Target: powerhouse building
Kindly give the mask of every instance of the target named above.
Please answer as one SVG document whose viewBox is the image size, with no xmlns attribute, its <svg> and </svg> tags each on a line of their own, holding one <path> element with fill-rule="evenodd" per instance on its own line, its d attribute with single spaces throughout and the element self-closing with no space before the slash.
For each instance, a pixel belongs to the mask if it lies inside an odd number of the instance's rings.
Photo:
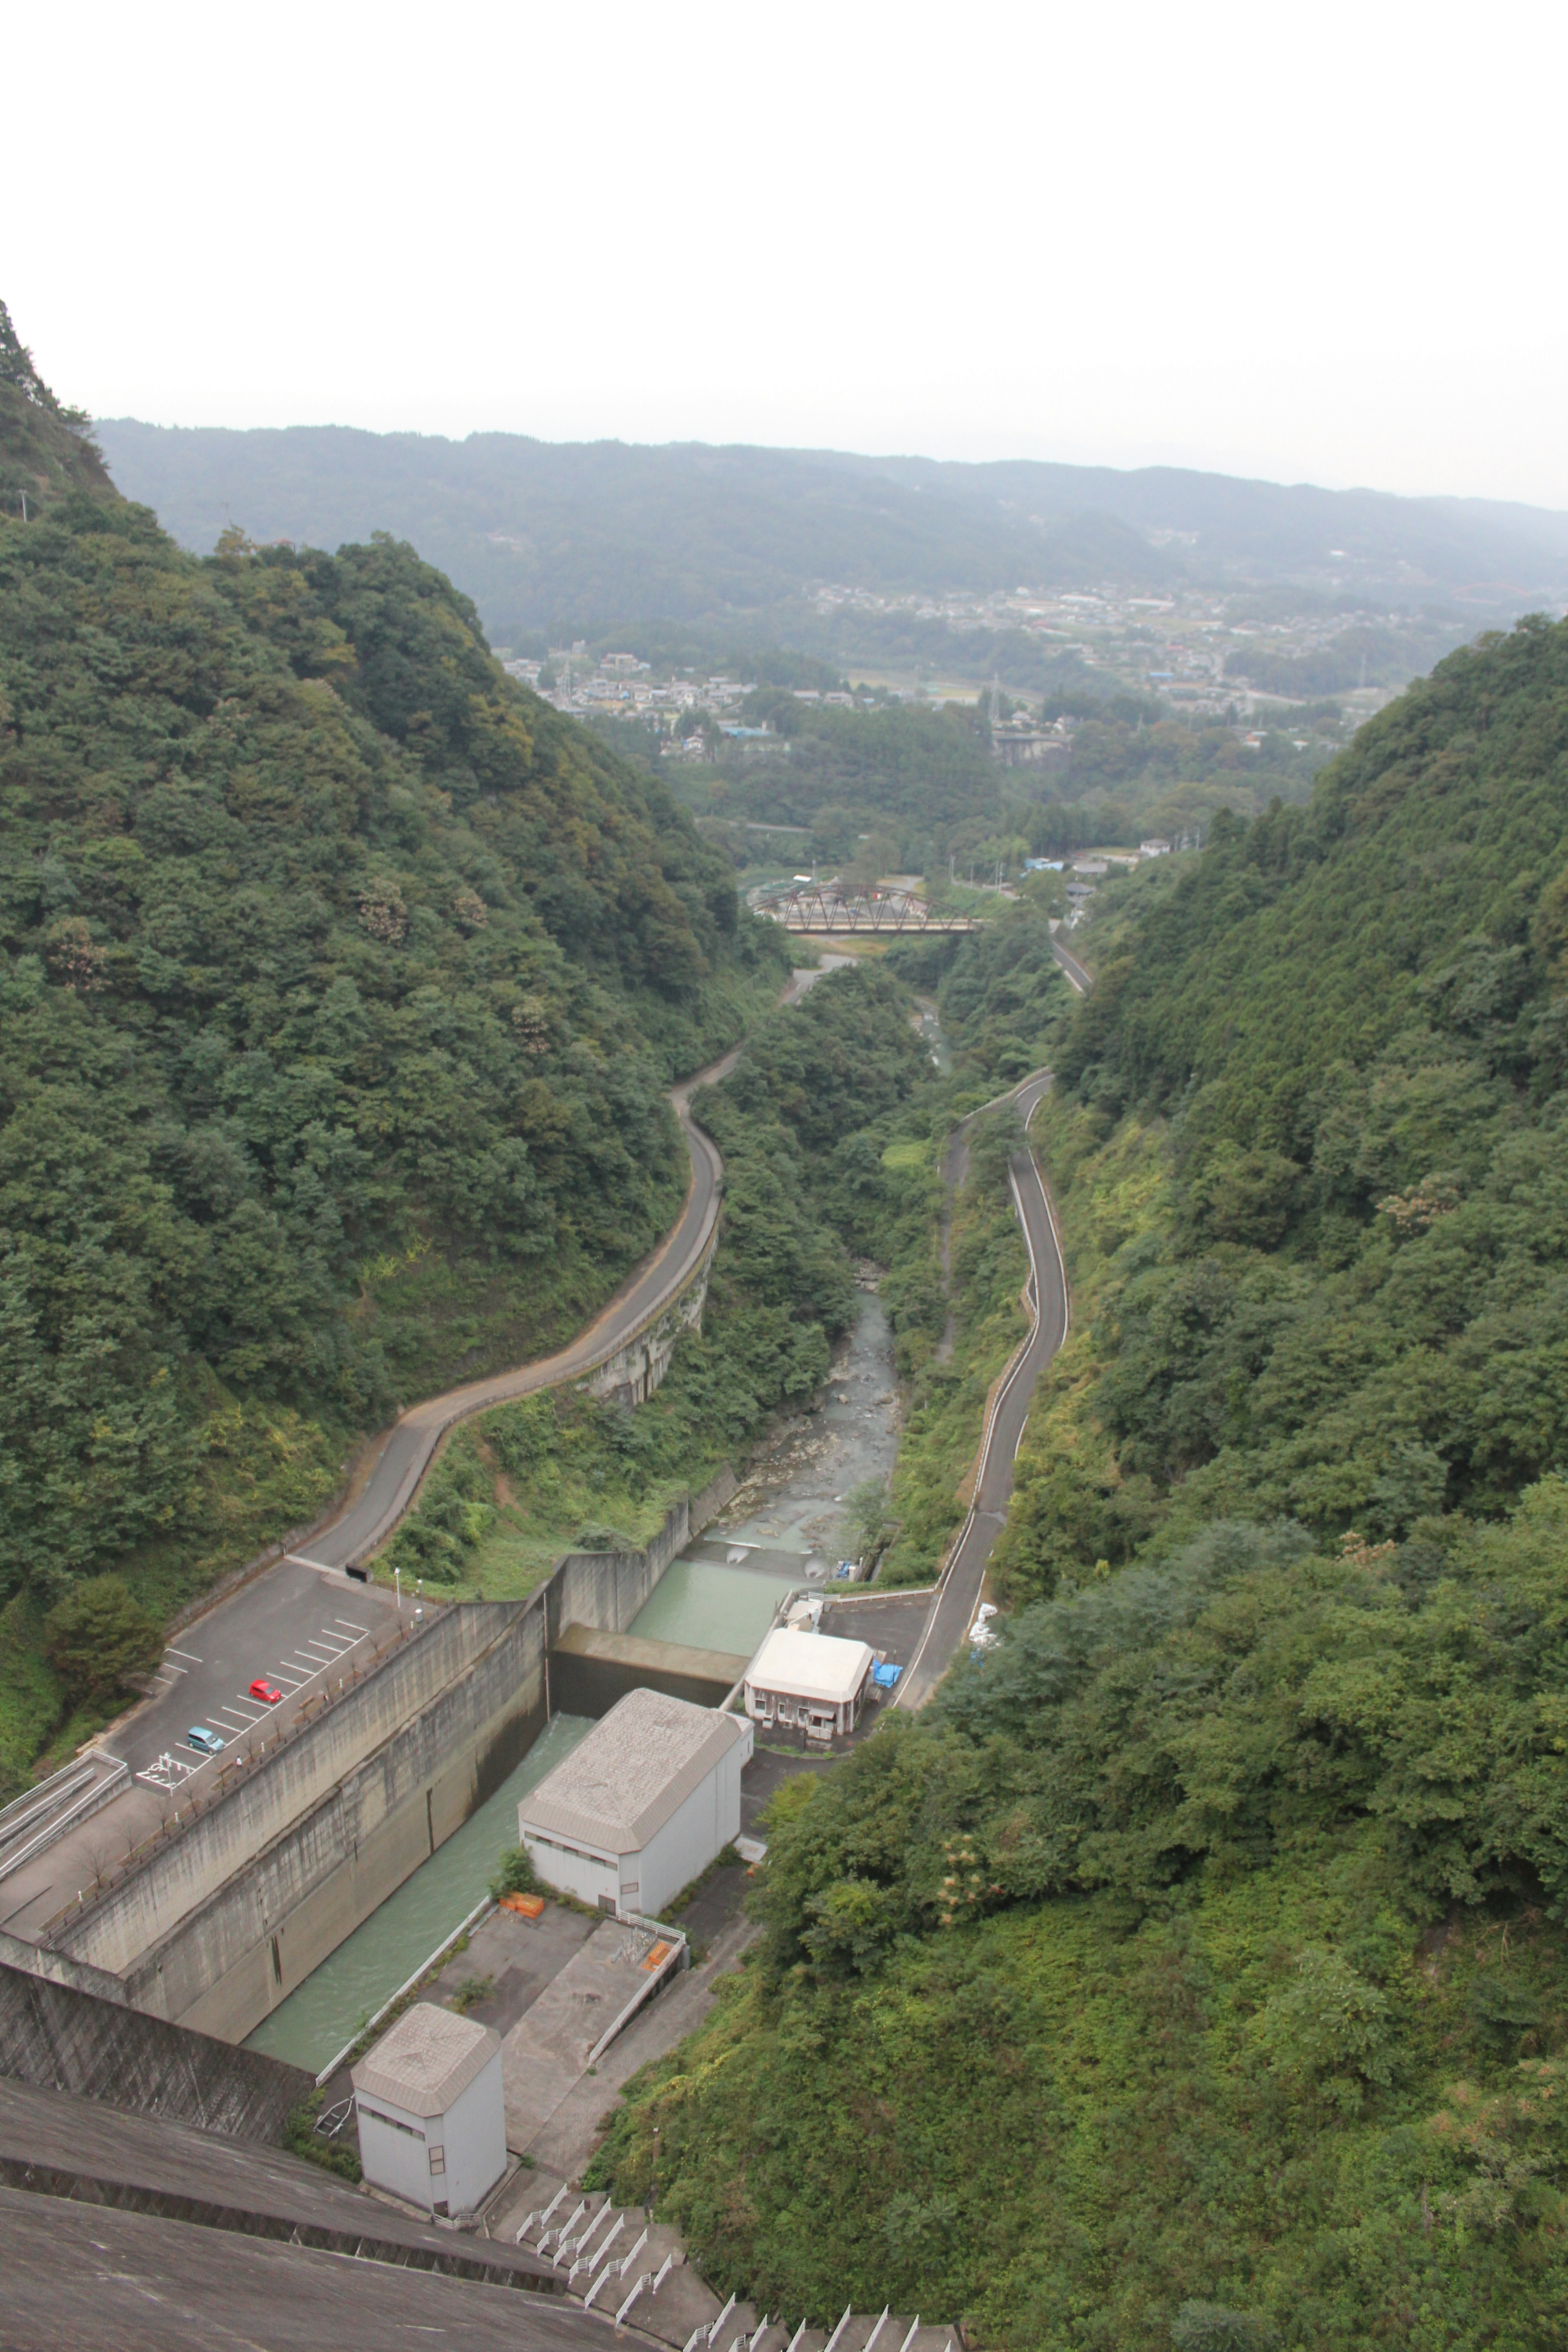
<svg viewBox="0 0 1568 2352">
<path fill-rule="evenodd" d="M 672 1897 L 707 1867 L 741 1830 L 741 1775 L 752 1752 L 753 1732 L 748 1720 L 644 1687 L 628 1692 L 519 1805 L 519 1835 L 539 1879 L 612 1914 L 657 1916 Z"/>
</svg>

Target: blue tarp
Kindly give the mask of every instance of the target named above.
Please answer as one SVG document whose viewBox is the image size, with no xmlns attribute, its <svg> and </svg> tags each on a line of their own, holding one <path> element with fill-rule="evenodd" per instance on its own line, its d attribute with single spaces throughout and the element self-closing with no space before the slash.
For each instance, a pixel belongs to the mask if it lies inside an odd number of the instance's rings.
<svg viewBox="0 0 1568 2352">
<path fill-rule="evenodd" d="M 890 1688 L 897 1685 L 903 1670 L 899 1664 L 889 1663 L 874 1665 L 872 1678 L 875 1684 L 885 1688 Z"/>
</svg>

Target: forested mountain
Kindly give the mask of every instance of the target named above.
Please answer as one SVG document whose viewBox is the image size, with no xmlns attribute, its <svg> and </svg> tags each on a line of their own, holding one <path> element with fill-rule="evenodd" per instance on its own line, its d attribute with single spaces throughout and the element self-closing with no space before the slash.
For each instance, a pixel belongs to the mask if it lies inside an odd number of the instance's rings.
<svg viewBox="0 0 1568 2352">
<path fill-rule="evenodd" d="M 203 564 L 111 488 L 81 425 L 50 397 L 14 343 L 0 393 L 0 467 L 19 496 L 0 521 L 0 1235 L 5 1380 L 0 1386 L 0 1603 L 9 1599 L 0 1682 L 36 1640 L 37 1613 L 101 1571 L 121 1570 L 154 1614 L 224 1562 L 308 1516 L 331 1493 L 348 1437 L 447 1378 L 528 1354 L 572 1329 L 672 1220 L 687 1184 L 686 1157 L 662 1089 L 731 1042 L 783 972 L 777 939 L 738 908 L 730 874 L 662 790 L 507 678 L 488 652 L 471 605 L 407 548 L 383 536 L 330 557 L 255 550 L 237 531 Z M 37 1678 L 0 1706 L 14 1772 L 59 1702 Z"/>
<path fill-rule="evenodd" d="M 828 629 L 801 595 L 806 583 L 830 581 L 874 591 L 1002 590 L 1023 581 L 1060 585 L 1296 583 L 1404 605 L 1461 590 L 1507 613 L 1568 591 L 1568 517 L 1528 508 L 1280 486 L 1164 467 L 1127 472 L 1022 461 L 980 465 L 735 446 L 546 444 L 517 435 L 477 434 L 464 441 L 320 426 L 250 432 L 158 427 L 122 418 L 97 427 L 117 480 L 190 549 L 209 551 L 230 514 L 260 541 L 282 537 L 332 548 L 384 526 L 406 538 L 474 598 L 493 638 L 511 642 L 632 632 L 689 635 L 708 645 L 785 643 L 825 653 L 851 651 L 850 614 Z M 852 638 L 856 654 L 943 658 L 924 640 L 942 628 L 903 616 Z M 988 643 L 980 654 L 987 675 L 998 650 Z"/>
<path fill-rule="evenodd" d="M 1075 1328 L 1032 1408 L 997 1578 L 1012 1616 L 995 1650 L 773 1808 L 757 1957 L 701 2034 L 637 2084 L 603 2161 L 624 2196 L 648 2179 L 657 2125 L 659 2197 L 721 2280 L 785 2310 L 894 2306 L 971 2320 L 982 2342 L 1059 2352 L 1358 2352 L 1370 2344 L 1534 2352 L 1563 2345 L 1568 2265 L 1568 627 L 1532 623 L 1453 656 L 1357 736 L 1303 806 L 1216 827 L 1209 847 L 1107 887 L 1084 945 L 1097 981 L 1051 1048 L 1059 1082 L 1037 1127 L 1062 1216 Z M 967 1034 L 995 983 L 964 946 L 942 991 L 944 1014 Z"/>
</svg>

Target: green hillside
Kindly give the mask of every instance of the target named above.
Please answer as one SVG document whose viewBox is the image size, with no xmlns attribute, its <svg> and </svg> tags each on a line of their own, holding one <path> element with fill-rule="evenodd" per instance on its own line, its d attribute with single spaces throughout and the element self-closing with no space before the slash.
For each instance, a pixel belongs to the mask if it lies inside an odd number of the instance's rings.
<svg viewBox="0 0 1568 2352">
<path fill-rule="evenodd" d="M 1021 581 L 1097 588 L 1103 583 L 1297 583 L 1389 609 L 1461 588 L 1496 611 L 1561 592 L 1568 562 L 1568 523 L 1561 514 L 1524 507 L 1284 486 L 1170 467 L 1120 470 L 1018 460 L 980 464 L 740 446 L 551 444 L 519 435 L 483 432 L 462 439 L 324 425 L 246 431 L 159 426 L 122 418 L 99 425 L 117 478 L 153 506 L 184 545 L 206 552 L 232 511 L 255 533 L 333 546 L 389 525 L 473 595 L 495 640 L 687 636 L 709 647 L 786 644 L 836 659 L 925 659 L 1007 670 L 1007 644 L 970 640 L 912 616 L 846 614 L 826 626 L 810 591 L 826 581 L 880 591 L 1008 588 Z"/>
<path fill-rule="evenodd" d="M 969 2322 L 979 2343 L 1070 2352 L 1562 2347 L 1568 2338 L 1568 627 L 1530 624 L 1452 658 L 1358 737 L 1303 807 L 1217 828 L 1211 847 L 1106 888 L 1084 945 L 1098 983 L 1058 1034 L 1058 1088 L 1037 1127 L 1062 1213 L 1075 1330 L 1032 1411 L 999 1571 L 1012 1619 L 992 1655 L 957 1667 L 939 1701 L 775 1805 L 755 1951 L 700 2034 L 638 2081 L 602 2162 L 623 2196 L 658 2187 L 715 2278 L 792 2315 L 882 2306 Z"/>
<path fill-rule="evenodd" d="M 729 1045 L 782 977 L 777 941 L 738 908 L 729 872 L 661 790 L 510 681 L 489 656 L 471 606 L 409 550 L 384 538 L 328 556 L 251 548 L 237 532 L 199 563 L 112 490 L 81 427 L 41 386 L 14 340 L 0 397 L 0 473 L 29 491 L 0 518 L 0 1232 L 5 1380 L 0 1391 L 0 1605 L 9 1605 L 0 1681 L 0 1770 L 15 1779 L 63 1700 L 20 1656 L 37 1653 L 39 1614 L 104 1571 L 121 1572 L 155 1617 L 218 1569 L 310 1515 L 331 1492 L 351 1435 L 437 1384 L 540 1349 L 573 1329 L 670 1223 L 686 1187 L 686 1157 L 663 1088 Z"/>
</svg>

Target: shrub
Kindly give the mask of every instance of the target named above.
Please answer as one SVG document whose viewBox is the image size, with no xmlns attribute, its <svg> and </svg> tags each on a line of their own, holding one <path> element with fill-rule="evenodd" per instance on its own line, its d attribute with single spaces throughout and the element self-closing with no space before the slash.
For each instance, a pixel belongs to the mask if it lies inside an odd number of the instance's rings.
<svg viewBox="0 0 1568 2352">
<path fill-rule="evenodd" d="M 101 1703 L 129 1686 L 136 1676 L 150 1673 L 163 1656 L 163 1640 L 160 1626 L 135 1599 L 121 1577 L 106 1575 L 79 1583 L 49 1611 L 43 1624 L 46 1653 L 73 1703 Z"/>
</svg>

